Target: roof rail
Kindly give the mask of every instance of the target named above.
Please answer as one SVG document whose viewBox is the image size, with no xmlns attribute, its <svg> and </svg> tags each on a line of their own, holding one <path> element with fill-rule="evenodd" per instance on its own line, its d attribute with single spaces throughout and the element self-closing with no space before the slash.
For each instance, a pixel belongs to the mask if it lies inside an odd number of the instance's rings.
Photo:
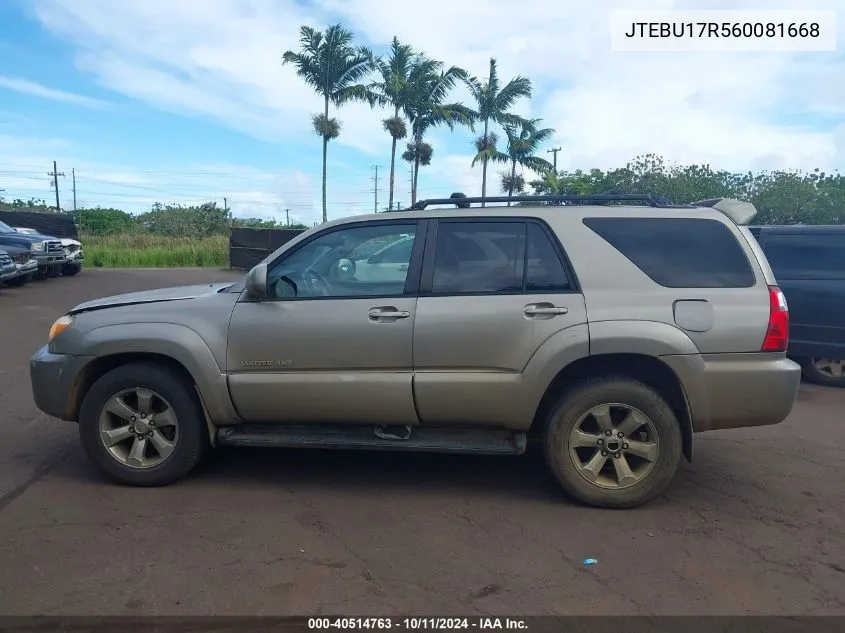
<svg viewBox="0 0 845 633">
<path fill-rule="evenodd" d="M 484 197 L 466 197 L 461 194 L 454 194 L 449 198 L 440 198 L 420 200 L 404 211 L 424 210 L 430 205 L 454 205 L 461 208 L 469 208 L 470 204 L 507 203 L 535 203 L 604 204 L 612 202 L 640 202 L 652 207 L 677 208 L 691 208 L 691 205 L 685 205 L 675 204 L 661 197 L 657 197 L 650 194 L 617 194 L 578 195 L 531 195 Z"/>
<path fill-rule="evenodd" d="M 736 199 L 726 198 L 713 198 L 705 200 L 694 202 L 692 206 L 703 207 L 709 207 L 721 212 L 733 221 L 736 225 L 748 225 L 756 216 L 758 212 L 753 203 L 741 201 Z"/>
</svg>

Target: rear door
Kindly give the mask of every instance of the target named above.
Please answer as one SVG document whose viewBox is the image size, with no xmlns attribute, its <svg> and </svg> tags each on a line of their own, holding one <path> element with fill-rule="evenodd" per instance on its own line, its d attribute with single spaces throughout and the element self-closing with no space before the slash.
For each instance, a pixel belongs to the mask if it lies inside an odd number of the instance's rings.
<svg viewBox="0 0 845 633">
<path fill-rule="evenodd" d="M 800 228 L 796 227 L 779 230 L 761 230 L 759 240 L 777 280 L 786 297 L 790 313 L 790 355 L 798 357 L 837 359 L 845 359 L 845 232 L 838 229 L 829 231 L 814 227 Z"/>
<path fill-rule="evenodd" d="M 520 218 L 450 218 L 432 222 L 427 242 L 414 327 L 414 391 L 418 414 L 422 425 L 470 425 L 528 427 L 537 401 L 528 406 L 522 372 L 539 347 L 553 335 L 570 328 L 588 350 L 585 303 L 566 262 L 565 256 L 549 228 L 539 220 Z"/>
</svg>

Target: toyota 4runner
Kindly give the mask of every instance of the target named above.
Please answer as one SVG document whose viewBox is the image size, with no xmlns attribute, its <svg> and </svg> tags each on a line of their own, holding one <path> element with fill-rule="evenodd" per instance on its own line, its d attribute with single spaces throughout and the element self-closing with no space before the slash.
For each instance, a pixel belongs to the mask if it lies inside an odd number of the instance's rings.
<svg viewBox="0 0 845 633">
<path fill-rule="evenodd" d="M 800 367 L 786 357 L 789 327 L 788 307 L 763 253 L 746 226 L 756 213 L 752 204 L 726 198 L 675 206 L 644 195 L 429 199 L 403 211 L 336 220 L 307 231 L 275 251 L 238 282 L 132 293 L 83 303 L 54 322 L 46 345 L 31 358 L 31 381 L 37 407 L 51 415 L 78 423 L 82 447 L 107 476 L 123 485 L 166 485 L 186 475 L 212 445 L 371 449 L 518 455 L 536 437 L 557 482 L 579 502 L 602 507 L 634 507 L 665 491 L 684 457 L 691 461 L 695 432 L 781 423 L 790 413 L 799 389 Z"/>
</svg>

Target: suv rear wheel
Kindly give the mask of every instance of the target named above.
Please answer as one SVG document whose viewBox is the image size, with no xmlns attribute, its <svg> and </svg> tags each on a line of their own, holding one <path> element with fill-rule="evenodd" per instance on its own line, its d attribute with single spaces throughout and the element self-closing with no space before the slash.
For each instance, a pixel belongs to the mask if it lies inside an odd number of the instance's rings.
<svg viewBox="0 0 845 633">
<path fill-rule="evenodd" d="M 85 396 L 80 410 L 79 429 L 82 444 L 89 457 L 102 472 L 116 482 L 134 486 L 157 486 L 169 484 L 183 477 L 199 462 L 209 445 L 204 415 L 191 384 L 181 376 L 167 367 L 147 364 L 132 364 L 116 368 L 98 379 Z"/>
<path fill-rule="evenodd" d="M 567 390 L 552 409 L 545 428 L 544 447 L 547 464 L 564 490 L 582 503 L 604 508 L 629 508 L 638 506 L 654 498 L 666 489 L 678 470 L 682 455 L 682 437 L 679 424 L 671 408 L 659 394 L 645 384 L 621 376 L 584 381 Z"/>
</svg>

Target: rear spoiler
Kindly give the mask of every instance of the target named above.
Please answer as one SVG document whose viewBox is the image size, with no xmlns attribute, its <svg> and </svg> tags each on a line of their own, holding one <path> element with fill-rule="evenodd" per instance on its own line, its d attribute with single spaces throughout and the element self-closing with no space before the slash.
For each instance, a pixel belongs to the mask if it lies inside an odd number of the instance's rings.
<svg viewBox="0 0 845 633">
<path fill-rule="evenodd" d="M 709 207 L 721 212 L 733 221 L 736 225 L 748 225 L 756 216 L 758 212 L 755 206 L 751 203 L 729 198 L 714 198 L 705 200 L 693 202 L 691 206 L 702 207 Z"/>
</svg>

